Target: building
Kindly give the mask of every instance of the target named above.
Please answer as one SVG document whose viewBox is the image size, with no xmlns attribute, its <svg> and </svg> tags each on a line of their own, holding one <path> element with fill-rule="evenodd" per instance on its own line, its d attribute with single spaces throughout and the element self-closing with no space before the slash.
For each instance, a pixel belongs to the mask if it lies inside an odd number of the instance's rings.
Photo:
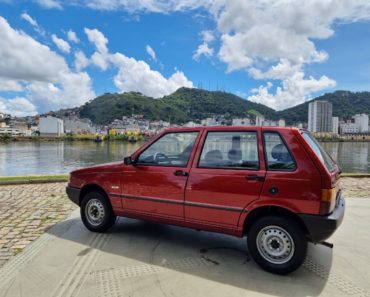
<svg viewBox="0 0 370 297">
<path fill-rule="evenodd" d="M 278 122 L 278 126 L 281 127 L 285 127 L 286 125 L 286 123 L 284 119 L 279 119 Z"/>
<path fill-rule="evenodd" d="M 203 119 L 201 122 L 201 125 L 204 126 L 218 126 L 219 124 L 216 120 L 215 118 L 205 118 L 207 119 Z"/>
<path fill-rule="evenodd" d="M 249 118 L 237 118 L 232 120 L 232 125 L 235 126 L 250 126 L 251 124 L 251 122 Z"/>
<path fill-rule="evenodd" d="M 256 121 L 255 119 L 256 125 L 257 126 L 263 126 L 263 124 L 265 120 L 264 116 L 262 115 L 256 115 Z"/>
<path fill-rule="evenodd" d="M 340 134 L 350 134 L 359 133 L 359 127 L 354 123 L 348 122 L 350 123 L 344 123 L 340 124 Z"/>
<path fill-rule="evenodd" d="M 357 114 L 353 117 L 354 121 L 354 122 L 357 126 L 359 130 L 359 133 L 368 133 L 369 131 L 369 116 L 366 114 Z"/>
<path fill-rule="evenodd" d="M 90 133 L 96 133 L 96 128 L 94 127 L 89 119 L 81 119 L 70 117 L 66 118 L 64 118 L 63 124 L 65 133 L 83 134 Z"/>
<path fill-rule="evenodd" d="M 46 117 L 41 117 L 39 121 L 39 128 L 40 136 L 53 136 L 55 137 L 60 136 L 64 134 L 64 127 L 63 120 L 60 119 L 52 116 L 48 116 Z"/>
<path fill-rule="evenodd" d="M 309 102 L 308 119 L 308 130 L 312 132 L 332 132 L 332 105 L 330 102 L 317 100 L 310 103 Z"/>
<path fill-rule="evenodd" d="M 332 131 L 334 134 L 338 134 L 339 130 L 339 118 L 337 117 L 332 117 Z"/>
</svg>

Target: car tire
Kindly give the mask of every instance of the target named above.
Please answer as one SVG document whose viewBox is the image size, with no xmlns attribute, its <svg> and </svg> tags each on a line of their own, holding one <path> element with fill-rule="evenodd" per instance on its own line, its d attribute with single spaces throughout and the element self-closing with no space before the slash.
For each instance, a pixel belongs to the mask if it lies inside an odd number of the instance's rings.
<svg viewBox="0 0 370 297">
<path fill-rule="evenodd" d="M 93 232 L 105 232 L 114 225 L 116 220 L 116 216 L 114 215 L 113 210 L 108 198 L 103 194 L 99 192 L 94 191 L 86 194 L 83 198 L 80 206 L 80 210 L 81 218 L 86 228 Z"/>
<path fill-rule="evenodd" d="M 259 219 L 252 225 L 248 231 L 247 237 L 248 249 L 250 254 L 257 264 L 267 271 L 278 274 L 287 274 L 293 272 L 301 266 L 306 257 L 307 249 L 307 241 L 303 232 L 299 225 L 293 220 L 281 217 L 282 216 L 267 216 Z"/>
</svg>

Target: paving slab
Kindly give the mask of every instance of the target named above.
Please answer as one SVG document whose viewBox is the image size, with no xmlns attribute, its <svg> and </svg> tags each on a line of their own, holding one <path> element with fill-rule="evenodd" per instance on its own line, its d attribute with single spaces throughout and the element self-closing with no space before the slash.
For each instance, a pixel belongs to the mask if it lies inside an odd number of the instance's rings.
<svg viewBox="0 0 370 297">
<path fill-rule="evenodd" d="M 26 247 L 24 251 L 7 262 L 0 270 L 0 296 L 54 297 L 87 296 L 148 296 L 152 297 L 161 296 L 284 296 L 370 296 L 370 199 L 347 199 L 346 215 L 343 223 L 338 231 L 329 241 L 335 244 L 333 249 L 320 245 L 310 245 L 307 258 L 303 266 L 297 271 L 287 276 L 278 276 L 261 270 L 250 258 L 247 252 L 245 239 L 212 233 L 124 218 L 120 218 L 112 230 L 107 234 L 92 233 L 83 227 L 77 209 L 70 217 L 54 226 L 38 239 Z"/>
</svg>

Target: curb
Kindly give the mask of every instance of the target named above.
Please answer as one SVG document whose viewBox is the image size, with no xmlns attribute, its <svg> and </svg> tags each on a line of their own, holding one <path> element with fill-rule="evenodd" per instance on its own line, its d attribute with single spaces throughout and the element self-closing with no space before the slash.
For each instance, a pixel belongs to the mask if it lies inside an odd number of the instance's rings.
<svg viewBox="0 0 370 297">
<path fill-rule="evenodd" d="M 4 181 L 0 181 L 0 186 L 5 185 L 11 185 L 30 184 L 34 184 L 47 183 L 66 182 L 69 180 L 65 178 L 61 178 L 59 179 L 46 179 L 40 180 L 36 179 L 24 180 Z"/>
</svg>

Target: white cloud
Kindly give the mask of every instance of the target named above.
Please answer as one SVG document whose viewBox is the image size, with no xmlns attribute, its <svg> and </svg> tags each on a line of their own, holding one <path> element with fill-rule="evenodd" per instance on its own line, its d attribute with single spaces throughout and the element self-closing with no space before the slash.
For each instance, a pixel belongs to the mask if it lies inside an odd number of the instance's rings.
<svg viewBox="0 0 370 297">
<path fill-rule="evenodd" d="M 35 30 L 37 32 L 42 35 L 45 35 L 45 31 L 38 25 L 37 21 L 30 16 L 30 15 L 25 12 L 21 14 L 21 18 L 30 24 Z"/>
<path fill-rule="evenodd" d="M 67 73 L 62 73 L 58 82 L 59 83 L 37 82 L 30 84 L 27 88 L 29 92 L 29 98 L 34 102 L 42 102 L 44 109 L 47 110 L 79 106 L 91 99 L 95 97 L 95 93 L 92 90 L 91 80 L 88 74 L 84 72 L 75 73 L 69 72 Z"/>
<path fill-rule="evenodd" d="M 68 40 L 71 42 L 75 43 L 79 43 L 79 40 L 75 32 L 71 30 L 70 29 L 67 33 Z"/>
<path fill-rule="evenodd" d="M 96 29 L 91 29 L 85 28 L 84 30 L 87 36 L 89 41 L 94 44 L 97 49 L 98 52 L 104 54 L 108 52 L 107 46 L 108 40 L 104 35 L 103 33 Z"/>
<path fill-rule="evenodd" d="M 249 99 L 266 104 L 274 108 L 280 109 L 301 103 L 308 98 L 315 92 L 335 86 L 335 81 L 324 75 L 317 79 L 310 77 L 306 77 L 303 70 L 305 65 L 324 62 L 328 59 L 328 54 L 316 47 L 315 40 L 329 38 L 334 34 L 333 25 L 338 22 L 351 22 L 370 19 L 370 2 L 363 0 L 346 1 L 324 0 L 301 1 L 291 0 L 260 1 L 248 0 L 237 0 L 233 1 L 219 0 L 212 3 L 210 10 L 215 19 L 220 36 L 221 45 L 218 54 L 219 59 L 227 65 L 227 72 L 241 70 L 247 71 L 254 79 L 273 80 L 279 85 L 274 92 L 269 83 L 259 88 L 257 94 L 249 97 Z"/>
<path fill-rule="evenodd" d="M 21 18 L 28 22 L 30 24 L 35 27 L 38 27 L 37 21 L 33 19 L 30 15 L 25 12 L 21 14 Z"/>
<path fill-rule="evenodd" d="M 169 78 L 165 78 L 160 72 L 152 70 L 146 62 L 137 60 L 133 58 L 128 57 L 121 53 L 111 54 L 107 47 L 108 41 L 104 34 L 96 29 L 90 29 L 84 28 L 90 42 L 94 44 L 96 48 L 96 52 L 91 56 L 90 61 L 104 71 L 109 67 L 114 67 L 118 69 L 118 73 L 114 76 L 114 83 L 119 90 L 123 92 L 133 91 L 137 91 L 149 96 L 156 98 L 158 98 L 171 93 L 181 87 L 193 87 L 193 83 L 187 79 L 183 72 L 177 70 Z"/>
<path fill-rule="evenodd" d="M 212 47 L 211 49 L 205 41 L 204 43 L 200 44 L 192 56 L 194 60 L 198 61 L 201 56 L 203 55 L 208 58 L 212 56 L 213 56 L 214 51 Z"/>
<path fill-rule="evenodd" d="M 62 7 L 60 1 L 56 0 L 36 0 L 37 3 L 41 6 L 45 8 L 52 9 L 61 9 Z"/>
<path fill-rule="evenodd" d="M 148 96 L 151 96 L 155 98 L 159 98 L 172 93 L 181 87 L 193 87 L 193 83 L 187 79 L 183 72 L 179 71 L 178 70 L 167 79 L 159 72 L 151 70 L 149 65 L 143 61 L 138 61 L 133 58 L 127 57 L 119 53 L 117 53 L 112 56 L 112 62 L 117 66 L 119 70 L 117 74 L 114 78 L 114 82 L 117 88 L 121 91 L 138 91 Z"/>
<path fill-rule="evenodd" d="M 207 43 L 210 43 L 214 41 L 215 39 L 215 37 L 212 31 L 208 30 L 204 30 L 200 32 L 201 37 L 202 35 L 202 40 Z"/>
<path fill-rule="evenodd" d="M 43 81 L 56 80 L 60 71 L 68 71 L 68 67 L 64 59 L 51 50 L 48 46 L 43 45 L 25 33 L 13 29 L 4 18 L 0 17 L 0 77 L 4 77 L 8 79 L 30 81 Z"/>
<path fill-rule="evenodd" d="M 156 54 L 155 52 L 150 45 L 146 45 L 146 51 L 151 58 L 155 61 L 157 60 Z"/>
<path fill-rule="evenodd" d="M 40 111 L 45 111 L 62 107 L 66 107 L 75 106 L 92 99 L 95 95 L 91 85 L 91 80 L 88 74 L 84 72 L 77 72 L 71 71 L 63 57 L 50 50 L 50 48 L 40 43 L 28 35 L 20 31 L 13 29 L 4 18 L 0 17 L 0 51 L 0 81 L 6 82 L 8 88 L 12 88 L 14 92 L 19 87 L 24 87 L 25 95 L 21 97 L 26 100 Z M 12 99 L 2 99 L 6 101 L 8 111 L 10 106 L 15 110 L 14 114 L 19 112 L 13 105 L 19 102 L 26 106 L 25 101 L 14 100 L 20 97 Z M 26 111 L 34 113 L 29 104 Z"/>
<path fill-rule="evenodd" d="M 10 100 L 3 98 L 0 97 L 0 111 L 6 114 L 11 114 L 12 116 L 16 116 L 21 117 L 31 115 L 36 115 L 37 113 L 36 107 L 27 99 L 22 97 L 16 97 Z"/>
<path fill-rule="evenodd" d="M 75 54 L 75 60 L 74 64 L 77 71 L 79 71 L 85 68 L 89 65 L 90 61 L 89 60 L 82 51 L 77 51 Z"/>
<path fill-rule="evenodd" d="M 209 46 L 209 43 L 213 42 L 215 39 L 215 37 L 212 31 L 206 30 L 204 30 L 200 32 L 200 36 L 202 37 L 203 43 L 200 44 L 195 51 L 192 56 L 194 60 L 199 61 L 199 60 L 202 55 L 208 58 L 212 57 L 214 53 L 214 49 Z"/>
<path fill-rule="evenodd" d="M 176 0 L 169 0 L 165 1 L 161 0 L 81 0 L 77 2 L 81 5 L 86 5 L 91 8 L 95 9 L 104 10 L 122 10 L 130 12 L 141 12 L 139 11 L 147 12 L 166 13 L 180 11 L 190 10 L 199 8 L 211 2 L 210 0 L 184 0 L 180 1 Z"/>
<path fill-rule="evenodd" d="M 13 80 L 8 80 L 0 79 L 0 92 L 3 91 L 10 91 L 17 92 L 22 91 L 23 88 L 22 87 L 17 81 Z"/>
<path fill-rule="evenodd" d="M 266 86 L 261 86 L 257 89 L 252 90 L 255 94 L 248 97 L 249 100 L 267 105 L 276 109 L 280 110 L 297 105 L 297 97 L 300 103 L 305 100 L 311 99 L 310 94 L 321 90 L 327 88 L 336 86 L 336 82 L 326 76 L 322 76 L 318 79 L 316 79 L 311 76 L 305 79 L 303 71 L 297 71 L 294 75 L 282 81 L 282 86 L 277 87 L 274 95 L 270 91 L 273 85 L 270 81 Z"/>
<path fill-rule="evenodd" d="M 68 53 L 70 53 L 71 48 L 68 42 L 60 38 L 59 38 L 54 34 L 52 34 L 52 40 L 57 47 L 63 52 Z"/>
</svg>

